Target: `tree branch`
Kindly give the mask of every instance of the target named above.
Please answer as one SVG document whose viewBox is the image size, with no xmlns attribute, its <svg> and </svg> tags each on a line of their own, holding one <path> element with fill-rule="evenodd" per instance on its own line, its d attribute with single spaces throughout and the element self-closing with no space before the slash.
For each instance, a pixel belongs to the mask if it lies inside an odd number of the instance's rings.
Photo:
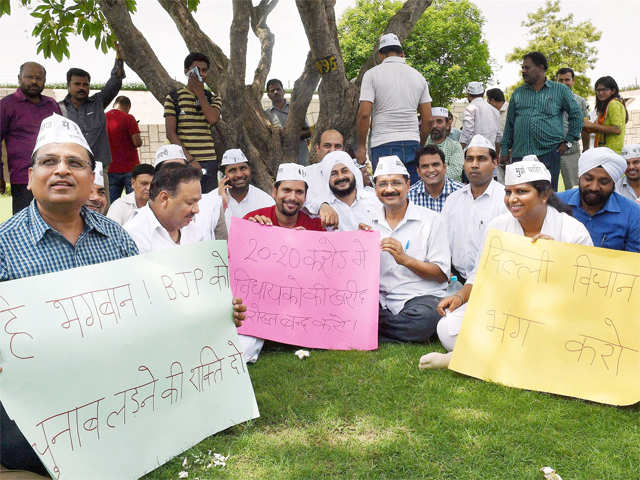
<svg viewBox="0 0 640 480">
<path fill-rule="evenodd" d="M 278 0 L 261 0 L 259 4 L 252 8 L 251 13 L 251 27 L 253 32 L 260 41 L 261 45 L 261 56 L 255 71 L 252 86 L 253 94 L 257 99 L 261 99 L 263 94 L 265 84 L 271 67 L 273 47 L 275 38 L 266 22 L 268 16 L 278 3 Z"/>
</svg>

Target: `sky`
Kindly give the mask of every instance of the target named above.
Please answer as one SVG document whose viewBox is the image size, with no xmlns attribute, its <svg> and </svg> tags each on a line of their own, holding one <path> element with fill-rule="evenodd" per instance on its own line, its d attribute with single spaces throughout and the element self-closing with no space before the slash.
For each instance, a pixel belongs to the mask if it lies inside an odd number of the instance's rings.
<svg viewBox="0 0 640 480">
<path fill-rule="evenodd" d="M 640 0 L 610 0 L 611 7 L 604 7 L 602 0 L 562 0 L 562 15 L 573 12 L 577 21 L 590 20 L 603 34 L 597 45 L 599 59 L 593 71 L 587 72 L 593 81 L 602 75 L 612 75 L 621 87 L 637 83 L 640 79 L 640 56 L 634 46 L 634 37 L 640 12 Z M 48 82 L 64 82 L 67 68 L 79 67 L 91 72 L 93 82 L 105 82 L 113 64 L 114 52 L 104 55 L 80 37 L 70 38 L 70 58 L 59 63 L 53 58 L 48 59 L 36 54 L 37 42 L 31 35 L 35 21 L 24 7 L 19 6 L 18 0 L 12 0 L 13 15 L 0 17 L 0 31 L 4 40 L 3 67 L 0 72 L 0 83 L 16 83 L 19 64 L 30 60 L 37 61 L 46 66 Z M 505 62 L 505 56 L 516 46 L 525 46 L 528 40 L 527 30 L 520 25 L 528 13 L 543 5 L 541 0 L 474 0 L 486 19 L 484 31 L 494 65 L 494 78 L 488 87 L 498 86 L 504 89 L 520 79 L 519 64 Z M 270 76 L 281 78 L 286 86 L 291 86 L 302 70 L 308 49 L 308 43 L 293 0 L 281 0 L 269 17 L 268 23 L 276 37 Z M 138 0 L 138 11 L 132 20 L 143 33 L 167 70 L 175 78 L 183 80 L 182 62 L 188 51 L 170 18 L 155 0 Z M 195 18 L 210 37 L 228 54 L 229 48 L 229 29 L 232 17 L 231 2 L 226 0 L 202 0 Z M 251 78 L 259 57 L 259 43 L 250 31 L 248 48 L 247 79 Z M 336 0 L 336 18 L 354 4 L 356 0 Z M 127 68 L 127 82 L 140 81 L 136 74 Z"/>
</svg>

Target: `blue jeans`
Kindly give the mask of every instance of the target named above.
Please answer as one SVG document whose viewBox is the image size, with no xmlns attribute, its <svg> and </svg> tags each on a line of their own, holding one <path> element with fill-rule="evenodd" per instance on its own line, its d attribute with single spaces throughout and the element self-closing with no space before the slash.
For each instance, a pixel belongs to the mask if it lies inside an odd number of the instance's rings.
<svg viewBox="0 0 640 480">
<path fill-rule="evenodd" d="M 109 181 L 109 199 L 110 203 L 112 203 L 121 196 L 124 187 L 126 195 L 132 191 L 131 182 L 131 173 L 108 173 Z"/>
<path fill-rule="evenodd" d="M 387 143 L 371 148 L 371 160 L 374 173 L 379 159 L 381 157 L 392 155 L 397 155 L 405 165 L 410 175 L 410 180 L 412 185 L 420 180 L 417 171 L 417 164 L 415 160 L 416 153 L 420 147 L 419 141 L 396 141 Z"/>
<path fill-rule="evenodd" d="M 540 161 L 544 164 L 551 173 L 551 177 L 552 189 L 557 192 L 558 187 L 558 183 L 561 166 L 561 156 L 559 152 L 554 148 L 552 151 L 546 154 L 537 156 Z M 512 158 L 512 162 L 522 161 L 522 157 L 515 157 L 517 158 Z"/>
</svg>

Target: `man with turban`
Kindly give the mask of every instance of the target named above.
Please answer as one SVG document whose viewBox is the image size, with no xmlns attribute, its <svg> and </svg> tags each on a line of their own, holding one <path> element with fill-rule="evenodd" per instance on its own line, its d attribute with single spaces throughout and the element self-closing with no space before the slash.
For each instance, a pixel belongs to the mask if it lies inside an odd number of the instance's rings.
<svg viewBox="0 0 640 480">
<path fill-rule="evenodd" d="M 616 182 L 620 180 L 625 171 L 627 164 L 623 157 L 606 147 L 598 147 L 587 150 L 580 156 L 578 165 L 579 187 L 560 193 L 559 198 L 573 208 L 573 216 L 585 225 L 591 236 L 594 246 L 598 247 L 635 252 L 640 252 L 640 207 L 634 202 L 614 191 Z"/>
</svg>

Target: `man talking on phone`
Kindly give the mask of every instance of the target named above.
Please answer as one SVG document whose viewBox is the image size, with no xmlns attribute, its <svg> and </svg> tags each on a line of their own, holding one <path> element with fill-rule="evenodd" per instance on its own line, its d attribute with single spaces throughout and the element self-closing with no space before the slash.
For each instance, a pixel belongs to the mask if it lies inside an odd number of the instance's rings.
<svg viewBox="0 0 640 480">
<path fill-rule="evenodd" d="M 219 121 L 222 105 L 222 100 L 218 95 L 204 88 L 210 64 L 208 57 L 202 53 L 192 52 L 184 59 L 184 71 L 187 78 L 187 83 L 186 87 L 171 91 L 166 97 L 164 103 L 164 111 L 166 135 L 170 143 L 182 146 L 187 159 L 187 163 L 192 163 L 205 171 L 201 181 L 203 194 L 209 192 L 217 187 L 217 161 L 211 127 Z"/>
</svg>

